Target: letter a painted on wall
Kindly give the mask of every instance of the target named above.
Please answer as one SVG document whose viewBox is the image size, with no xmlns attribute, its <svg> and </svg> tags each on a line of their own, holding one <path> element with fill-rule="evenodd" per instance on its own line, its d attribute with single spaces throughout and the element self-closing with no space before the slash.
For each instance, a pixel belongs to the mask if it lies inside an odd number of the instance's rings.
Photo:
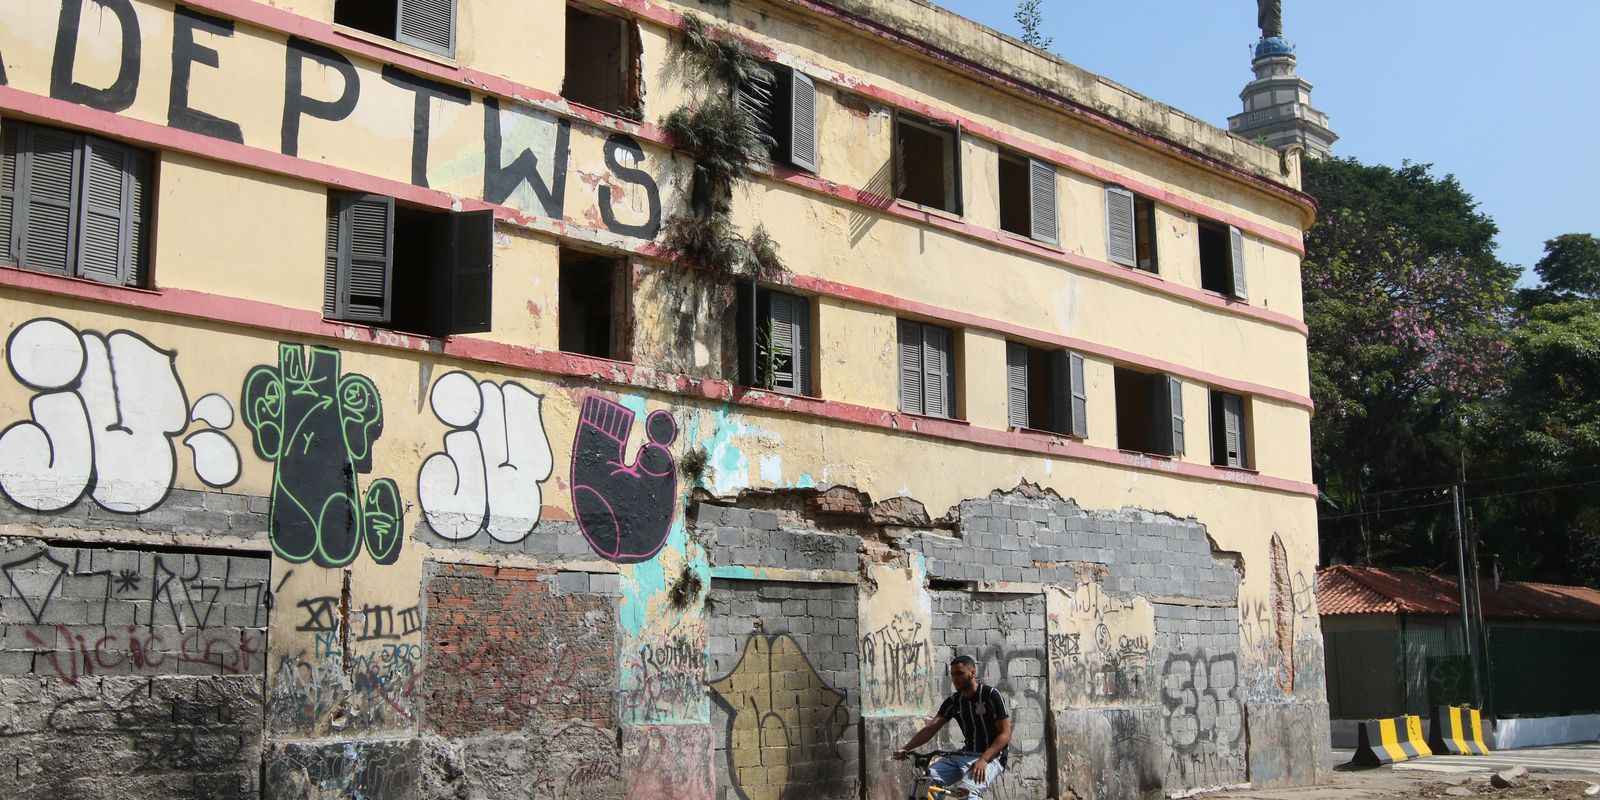
<svg viewBox="0 0 1600 800">
<path fill-rule="evenodd" d="M 396 482 L 387 478 L 373 479 L 362 497 L 358 476 L 371 470 L 372 443 L 383 433 L 383 415 L 380 395 L 370 378 L 354 374 L 341 376 L 341 353 L 335 349 L 280 343 L 278 366 L 256 366 L 245 378 L 242 401 L 244 419 L 251 432 L 256 455 L 275 464 L 270 515 L 270 539 L 276 554 L 295 563 L 311 560 L 323 567 L 341 567 L 353 561 L 364 542 L 372 559 L 381 565 L 396 561 L 403 536 L 403 512 Z"/>
<path fill-rule="evenodd" d="M 663 546 L 675 512 L 677 483 L 674 460 L 668 448 L 677 439 L 677 425 L 670 415 L 661 409 L 650 413 L 645 422 L 646 443 L 631 466 L 625 462 L 624 449 L 634 422 L 634 412 L 610 400 L 591 395 L 585 399 L 573 446 L 572 491 L 578 524 L 596 553 L 616 563 L 637 563 L 653 557 Z"/>
</svg>

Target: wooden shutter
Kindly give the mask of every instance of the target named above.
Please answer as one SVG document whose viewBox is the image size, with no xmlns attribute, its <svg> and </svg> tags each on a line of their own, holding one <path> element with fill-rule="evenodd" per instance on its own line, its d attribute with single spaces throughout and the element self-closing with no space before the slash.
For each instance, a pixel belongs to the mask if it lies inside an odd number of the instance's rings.
<svg viewBox="0 0 1600 800">
<path fill-rule="evenodd" d="M 1107 237 L 1108 259 L 1114 263 L 1137 268 L 1136 236 L 1135 229 L 1134 195 L 1126 190 L 1115 186 L 1106 186 Z"/>
<path fill-rule="evenodd" d="M 789 97 L 791 101 L 789 139 L 789 160 L 795 166 L 815 173 L 817 168 L 816 88 L 812 79 L 798 71 L 790 71 L 791 83 Z"/>
<path fill-rule="evenodd" d="M 923 325 L 924 413 L 933 416 L 954 416 L 951 346 L 951 332 L 947 329 L 931 325 Z"/>
<path fill-rule="evenodd" d="M 772 388 L 793 391 L 797 390 L 795 354 L 795 310 L 792 296 L 772 291 L 769 295 L 769 315 L 768 324 L 769 332 L 770 362 L 773 366 Z"/>
<path fill-rule="evenodd" d="M 494 212 L 490 210 L 453 213 L 449 220 L 451 249 L 449 265 L 449 320 L 443 335 L 489 332 L 492 321 L 492 281 L 494 242 Z"/>
<path fill-rule="evenodd" d="M 359 322 L 381 323 L 389 321 L 392 286 L 392 233 L 394 214 L 393 198 L 376 195 L 357 195 L 350 198 L 343 211 L 344 224 L 348 226 L 349 238 L 342 240 L 339 310 L 339 318 Z"/>
<path fill-rule="evenodd" d="M 1243 409 L 1243 398 L 1238 395 L 1223 393 L 1222 397 L 1223 425 L 1226 466 L 1246 468 Z"/>
<path fill-rule="evenodd" d="M 736 284 L 736 344 L 739 361 L 738 363 L 739 381 L 743 386 L 754 386 L 757 380 L 757 288 L 753 281 L 744 281 Z"/>
<path fill-rule="evenodd" d="M 343 265 L 348 249 L 346 243 L 349 234 L 347 220 L 344 211 L 349 201 L 349 195 L 341 192 L 329 192 L 327 201 L 325 251 L 325 279 L 323 295 L 323 314 L 326 319 L 338 319 L 341 315 L 340 291 L 344 275 Z"/>
<path fill-rule="evenodd" d="M 129 148 L 93 137 L 85 137 L 80 193 L 81 202 L 78 225 L 77 262 L 79 276 L 110 284 L 123 285 L 132 282 L 135 275 L 133 259 L 135 234 L 134 221 L 141 188 L 135 177 L 140 168 L 135 162 L 135 153 Z"/>
<path fill-rule="evenodd" d="M 1182 383 L 1179 378 L 1172 376 L 1164 376 L 1164 381 L 1168 398 L 1168 403 L 1164 404 L 1169 415 L 1170 433 L 1168 455 L 1179 456 L 1185 452 L 1185 429 L 1182 396 Z"/>
<path fill-rule="evenodd" d="M 790 296 L 790 301 L 793 311 L 793 352 L 792 361 L 795 380 L 794 387 L 796 392 L 807 395 L 813 394 L 811 362 L 812 356 L 812 342 L 810 304 L 809 298 L 797 296 Z"/>
<path fill-rule="evenodd" d="M 1087 401 L 1084 357 L 1077 353 L 1069 353 L 1069 369 L 1071 402 L 1070 406 L 1071 414 L 1070 424 L 1071 435 L 1081 438 L 1087 438 Z"/>
<path fill-rule="evenodd" d="M 951 130 L 952 142 L 953 197 L 951 205 L 946 210 L 959 216 L 964 214 L 964 197 L 962 159 L 963 149 L 963 128 L 962 123 L 958 121 Z"/>
<path fill-rule="evenodd" d="M 925 412 L 924 391 L 923 325 L 907 320 L 899 320 L 899 381 L 901 410 L 908 413 L 921 414 Z"/>
<path fill-rule="evenodd" d="M 81 162 L 80 137 L 72 133 L 39 126 L 30 126 L 24 130 L 20 146 L 21 151 L 18 192 L 21 210 L 18 216 L 18 260 L 25 268 L 67 275 L 75 257 Z"/>
<path fill-rule="evenodd" d="M 1241 300 L 1248 299 L 1243 253 L 1244 249 L 1243 236 L 1241 230 L 1234 226 L 1229 226 L 1232 279 L 1231 293 L 1234 297 Z"/>
<path fill-rule="evenodd" d="M 448 56 L 453 56 L 454 46 L 455 0 L 399 0 L 398 26 L 396 40 L 403 43 Z M 380 0 L 367 0 L 374 3 Z"/>
<path fill-rule="evenodd" d="M 1008 424 L 1018 427 L 1028 427 L 1029 419 L 1028 374 L 1028 346 L 1014 342 L 1007 342 L 1006 362 L 1007 378 Z"/>
<path fill-rule="evenodd" d="M 8 264 L 15 263 L 16 249 L 13 235 L 21 231 L 14 219 L 19 209 L 17 198 L 19 179 L 18 174 L 22 123 L 7 121 L 0 128 L 0 261 Z"/>
<path fill-rule="evenodd" d="M 1029 159 L 1031 238 L 1058 245 L 1057 176 L 1054 165 L 1041 161 Z"/>
<path fill-rule="evenodd" d="M 775 87 L 777 77 L 769 66 L 760 65 L 748 79 L 739 83 L 735 95 L 737 105 L 744 115 L 744 124 L 755 135 L 772 144 L 779 144 L 775 138 Z"/>
<path fill-rule="evenodd" d="M 1062 350 L 1050 353 L 1052 379 L 1051 414 L 1051 429 L 1056 432 L 1086 439 L 1086 396 L 1083 357 L 1078 353 Z"/>
</svg>

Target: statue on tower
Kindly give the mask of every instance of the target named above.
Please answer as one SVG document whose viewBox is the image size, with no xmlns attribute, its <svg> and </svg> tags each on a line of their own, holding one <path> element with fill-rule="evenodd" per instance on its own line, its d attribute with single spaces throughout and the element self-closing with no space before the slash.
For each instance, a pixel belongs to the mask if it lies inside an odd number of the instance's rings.
<svg viewBox="0 0 1600 800">
<path fill-rule="evenodd" d="M 1258 25 L 1261 30 L 1263 39 L 1283 36 L 1282 9 L 1282 0 L 1258 0 Z"/>
</svg>

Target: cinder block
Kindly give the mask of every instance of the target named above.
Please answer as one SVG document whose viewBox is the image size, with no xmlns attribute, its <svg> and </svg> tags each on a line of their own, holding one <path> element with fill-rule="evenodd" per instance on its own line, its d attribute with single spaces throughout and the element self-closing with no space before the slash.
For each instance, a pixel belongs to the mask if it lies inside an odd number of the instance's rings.
<svg viewBox="0 0 1600 800">
<path fill-rule="evenodd" d="M 752 527 L 762 530 L 779 530 L 779 521 L 776 512 L 768 510 L 755 510 L 750 512 L 750 523 Z"/>
<path fill-rule="evenodd" d="M 557 588 L 564 593 L 584 593 L 589 590 L 588 573 L 576 572 L 559 572 L 557 576 Z"/>
</svg>

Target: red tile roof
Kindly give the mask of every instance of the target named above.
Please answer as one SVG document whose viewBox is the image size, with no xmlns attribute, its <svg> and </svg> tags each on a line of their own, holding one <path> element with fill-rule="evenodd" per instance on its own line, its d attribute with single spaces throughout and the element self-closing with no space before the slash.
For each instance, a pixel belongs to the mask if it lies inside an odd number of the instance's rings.
<svg viewBox="0 0 1600 800">
<path fill-rule="evenodd" d="M 1316 579 L 1319 612 L 1323 615 L 1384 614 L 1454 615 L 1460 613 L 1459 590 L 1456 576 L 1426 574 L 1377 568 L 1340 565 L 1319 570 Z M 1497 590 L 1491 580 L 1484 580 L 1480 587 L 1484 617 L 1490 619 L 1600 622 L 1600 590 L 1571 586 L 1503 581 Z"/>
</svg>

